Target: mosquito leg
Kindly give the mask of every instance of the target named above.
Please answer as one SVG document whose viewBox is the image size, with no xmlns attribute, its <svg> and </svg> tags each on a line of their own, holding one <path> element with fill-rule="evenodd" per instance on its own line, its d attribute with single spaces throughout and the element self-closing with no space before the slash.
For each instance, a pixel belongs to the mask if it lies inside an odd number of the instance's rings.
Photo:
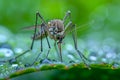
<svg viewBox="0 0 120 80">
<path fill-rule="evenodd" d="M 69 16 L 69 18 L 71 22 L 71 11 L 67 11 L 67 12 L 64 17 L 63 19 L 63 23 L 65 23 L 66 20 Z"/>
<path fill-rule="evenodd" d="M 49 31 L 47 27 L 47 25 L 45 21 L 39 12 L 37 12 L 36 15 L 39 16 L 42 21 L 42 23 L 44 24 L 44 28 L 49 34 Z"/>
<path fill-rule="evenodd" d="M 50 46 L 50 43 L 49 41 L 46 32 L 45 32 L 46 41 L 47 41 L 48 47 L 49 47 L 48 52 L 46 58 L 48 58 L 49 52 L 50 52 L 51 46 Z M 44 30 L 45 31 L 45 30 Z"/>
<path fill-rule="evenodd" d="M 59 54 L 56 44 L 56 40 L 54 43 L 54 46 L 57 53 L 58 54 Z"/>
<path fill-rule="evenodd" d="M 68 29 L 70 28 L 72 30 L 72 33 L 73 33 L 73 40 L 74 40 L 74 45 L 77 52 L 82 57 L 81 59 L 83 59 L 83 58 L 88 61 L 88 59 L 78 50 L 78 48 L 77 48 L 77 38 L 76 38 L 76 33 L 75 33 L 76 32 L 75 30 L 76 30 L 76 26 L 74 25 L 73 24 L 72 21 L 69 21 L 68 24 L 65 26 L 65 34 L 66 34 L 66 31 L 69 31 L 67 30 Z M 72 29 L 74 29 L 73 31 Z M 72 28 L 69 27 L 72 27 Z M 83 60 L 85 62 L 84 60 Z"/>
<path fill-rule="evenodd" d="M 47 36 L 46 38 L 48 45 L 49 48 L 47 54 L 46 58 L 48 58 L 48 56 L 50 52 L 51 47 L 49 43 Z"/>
<path fill-rule="evenodd" d="M 18 55 L 13 58 L 6 60 L 0 61 L 0 62 L 4 63 L 9 62 L 11 64 L 17 61 L 16 60 L 16 59 L 30 51 L 31 50 L 27 50 L 25 51 L 19 55 Z"/>
<path fill-rule="evenodd" d="M 20 57 L 30 51 L 30 49 L 29 49 L 25 51 L 19 55 L 18 55 L 13 58 L 6 60 L 0 61 L 0 62 L 4 63 L 9 62 L 11 64 L 17 61 L 15 60 Z"/>
<path fill-rule="evenodd" d="M 41 35 L 41 39 L 40 37 L 41 43 L 41 51 L 40 52 L 35 59 L 31 65 L 31 66 L 34 65 L 35 61 L 36 62 L 43 51 L 42 40 L 42 33 Z"/>
<path fill-rule="evenodd" d="M 46 32 L 44 28 L 45 25 L 43 24 L 41 24 L 41 31 L 40 32 L 41 36 L 40 41 L 41 39 L 41 51 L 35 59 L 33 63 L 32 62 L 32 66 L 38 59 L 40 55 L 43 51 L 43 46 L 42 42 L 43 32 L 45 34 L 46 40 L 49 48 L 46 58 L 47 58 L 51 48 L 48 38 Z"/>
<path fill-rule="evenodd" d="M 63 62 L 61 49 L 61 43 L 59 42 L 57 43 L 58 47 L 60 56 L 60 61 Z"/>
<path fill-rule="evenodd" d="M 32 49 L 35 38 L 36 32 L 37 28 L 36 30 L 37 26 L 38 17 L 40 17 L 41 20 L 43 24 L 46 24 L 45 21 L 39 12 L 37 10 L 36 15 L 35 28 L 34 35 L 31 47 Z M 42 30 L 43 26 L 42 24 L 41 27 L 41 32 L 40 30 L 41 36 L 41 52 L 43 51 L 42 47 L 43 49 L 42 44 L 42 36 L 43 30 L 42 32 L 43 28 Z"/>
<path fill-rule="evenodd" d="M 32 41 L 31 46 L 29 50 L 27 50 L 21 54 L 15 57 L 14 59 L 16 59 L 25 54 L 33 49 L 34 41 L 35 41 L 35 37 L 37 29 L 37 23 L 38 25 L 37 21 L 38 23 L 38 17 L 40 14 L 38 16 L 38 12 L 37 11 L 36 16 L 35 24 L 34 35 Z M 12 61 L 12 59 L 8 60 L 11 61 Z M 44 19 L 42 18 L 41 18 L 42 20 Z"/>
<path fill-rule="evenodd" d="M 38 59 L 42 52 L 42 50 L 37 56 L 31 65 L 31 66 L 34 65 L 34 64 Z"/>
<path fill-rule="evenodd" d="M 68 10 L 64 18 L 63 19 L 63 24 L 65 22 L 68 17 L 70 21 L 69 21 L 65 27 L 65 30 L 64 35 L 65 35 L 70 27 L 71 30 L 70 26 L 73 27 L 74 26 L 74 28 L 75 29 L 76 28 L 74 24 L 73 26 L 73 24 L 71 20 L 71 12 L 69 11 Z M 75 30 L 72 31 L 75 31 L 73 32 L 73 36 L 75 48 L 77 51 L 77 53 L 78 51 L 80 55 L 81 53 L 81 55 L 84 59 L 88 60 L 77 48 L 77 42 L 76 37 Z M 72 29 L 73 29 L 73 28 L 72 28 Z"/>
<path fill-rule="evenodd" d="M 43 30 L 42 27 L 43 28 L 41 24 L 41 30 L 40 28 L 41 32 L 40 30 L 40 35 L 41 35 L 40 39 L 41 43 L 40 41 L 41 45 L 41 48 L 40 46 L 41 51 L 35 59 L 31 65 L 35 65 L 34 64 L 38 59 L 40 55 L 43 51 L 42 38 L 43 31 L 42 30 Z"/>
<path fill-rule="evenodd" d="M 45 35 L 49 48 L 47 55 L 47 57 L 50 51 L 50 47 L 51 49 L 49 41 L 47 37 L 46 31 L 49 32 L 49 31 L 46 26 L 46 22 L 45 21 L 39 12 L 37 12 L 36 15 L 36 23 L 35 21 L 37 27 L 38 16 L 39 18 L 40 16 L 41 22 L 42 20 L 40 35 L 41 33 L 41 39 L 40 37 L 41 41 L 41 51 L 35 59 L 33 63 L 32 64 L 32 65 L 36 62 L 40 55 L 43 51 L 42 37 L 42 34 L 45 33 Z M 35 38 L 36 30 L 35 28 L 34 34 L 35 32 L 32 43 L 31 48 L 32 49 Z"/>
<path fill-rule="evenodd" d="M 75 33 L 76 28 L 75 30 L 76 27 L 74 24 L 70 27 L 74 27 L 74 29 L 75 29 L 72 34 L 73 38 L 74 44 L 75 49 L 82 60 L 87 67 L 89 68 L 89 66 L 86 62 L 85 60 L 89 60 L 78 50 L 77 43 L 76 32 Z"/>
<path fill-rule="evenodd" d="M 38 21 L 38 18 L 39 16 L 43 24 L 42 26 L 41 24 L 41 29 L 40 34 L 41 32 L 41 39 L 40 37 L 41 41 L 41 51 L 35 59 L 33 63 L 32 64 L 32 65 L 36 62 L 43 50 L 42 40 L 42 36 L 43 32 L 42 30 L 44 30 L 45 32 L 43 25 L 45 25 L 45 29 L 48 31 L 46 27 L 46 25 L 45 21 L 39 12 L 36 12 L 36 16 L 35 27 L 34 34 L 31 46 L 30 50 L 31 49 L 32 51 L 34 42 L 37 29 L 38 24 L 37 26 L 38 22 L 37 24 Z M 48 44 L 49 46 L 49 41 Z M 47 40 L 48 40 L 48 39 L 47 38 Z M 43 28 L 43 29 L 42 29 L 42 28 Z"/>
<path fill-rule="evenodd" d="M 37 25 L 38 17 L 40 17 L 42 21 L 42 22 L 46 23 L 45 22 L 43 18 L 40 14 L 41 13 L 37 12 L 36 15 L 35 25 L 34 34 L 31 45 L 30 49 L 26 50 L 26 51 L 19 55 L 14 58 L 8 60 L 2 61 L 0 61 L 1 62 L 10 62 L 11 63 L 12 62 L 21 56 L 25 54 L 33 49 L 33 45 L 35 40 L 35 37 L 37 29 Z M 42 42 L 42 41 L 41 40 L 41 42 Z M 41 49 L 42 51 L 42 48 Z"/>
<path fill-rule="evenodd" d="M 32 43 L 30 48 L 32 51 L 33 47 L 33 46 L 35 39 L 36 35 L 35 37 L 37 30 L 37 26 L 38 22 L 37 24 L 38 20 L 38 13 L 36 13 L 36 17 L 35 24 L 34 35 L 32 41 Z"/>
<path fill-rule="evenodd" d="M 33 45 L 35 40 L 35 37 L 37 29 L 37 25 L 38 23 L 37 24 L 38 20 L 38 13 L 36 13 L 36 17 L 35 24 L 34 35 L 32 41 L 31 46 L 29 50 L 27 50 L 21 54 L 15 57 L 15 59 L 16 59 L 21 56 L 33 49 Z"/>
<path fill-rule="evenodd" d="M 39 16 L 42 21 L 41 29 L 42 28 L 44 29 L 42 29 L 45 33 L 46 40 L 49 48 L 46 58 L 48 57 L 51 47 L 49 41 L 47 37 L 47 33 L 46 35 L 47 31 L 49 34 L 49 31 L 46 25 L 47 25 L 45 21 L 39 12 L 37 12 L 36 15 Z M 41 51 L 42 49 L 42 39 L 41 41 Z M 42 31 L 41 30 L 41 32 L 42 32 Z"/>
<path fill-rule="evenodd" d="M 46 22 L 45 21 L 39 12 L 37 10 L 36 16 L 39 16 L 43 23 L 45 24 Z"/>
</svg>

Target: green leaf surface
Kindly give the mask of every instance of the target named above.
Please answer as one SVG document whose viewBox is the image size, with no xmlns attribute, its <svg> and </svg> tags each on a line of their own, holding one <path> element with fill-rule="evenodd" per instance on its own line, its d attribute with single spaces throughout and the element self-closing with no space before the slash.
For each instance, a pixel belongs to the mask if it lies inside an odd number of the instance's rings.
<svg viewBox="0 0 120 80">
<path fill-rule="evenodd" d="M 92 73 L 95 71 L 98 72 L 107 71 L 108 72 L 112 72 L 110 71 L 114 72 L 113 75 L 118 73 L 119 71 L 120 73 L 120 67 L 116 68 L 110 64 L 101 63 L 103 64 L 101 64 L 91 64 L 90 67 L 92 69 L 88 69 L 84 64 L 73 64 L 69 65 L 61 64 L 42 64 L 39 68 L 37 67 L 29 67 L 22 70 L 19 70 L 9 75 L 8 77 L 4 78 L 5 79 L 11 79 L 17 77 L 21 77 L 21 75 L 25 75 L 31 73 L 37 72 L 48 71 L 49 69 L 49 71 L 53 70 L 57 70 L 60 71 L 58 70 L 65 72 L 71 72 L 69 73 L 67 74 L 69 75 L 73 73 L 77 74 L 74 72 L 77 70 L 78 70 L 78 74 L 82 74 L 83 76 L 84 72 L 80 72 L 84 70 L 85 70 L 86 73 L 91 72 L 93 72 L 91 73 L 90 73 L 93 77 Z M 102 75 L 100 72 L 99 75 Z"/>
</svg>

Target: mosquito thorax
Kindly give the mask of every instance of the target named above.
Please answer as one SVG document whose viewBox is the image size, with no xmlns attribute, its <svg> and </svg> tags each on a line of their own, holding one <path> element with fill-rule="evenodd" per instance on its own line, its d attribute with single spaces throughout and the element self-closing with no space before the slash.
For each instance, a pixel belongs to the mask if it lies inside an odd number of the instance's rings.
<svg viewBox="0 0 120 80">
<path fill-rule="evenodd" d="M 64 25 L 62 20 L 58 19 L 53 19 L 55 20 L 50 20 L 52 21 L 48 22 L 48 27 L 49 31 L 52 36 L 50 37 L 56 40 L 60 40 L 58 39 L 63 38 L 64 32 Z"/>
</svg>

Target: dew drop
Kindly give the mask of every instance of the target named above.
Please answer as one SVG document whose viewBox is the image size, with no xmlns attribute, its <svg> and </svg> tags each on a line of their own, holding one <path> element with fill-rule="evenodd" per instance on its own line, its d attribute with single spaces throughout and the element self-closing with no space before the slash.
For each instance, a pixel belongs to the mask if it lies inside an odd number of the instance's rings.
<svg viewBox="0 0 120 80">
<path fill-rule="evenodd" d="M 98 58 L 94 56 L 90 56 L 90 60 L 96 61 L 97 59 Z"/>
<path fill-rule="evenodd" d="M 0 51 L 1 54 L 2 52 L 5 57 L 10 57 L 14 55 L 12 50 L 10 49 L 5 48 L 1 48 Z"/>
<path fill-rule="evenodd" d="M 41 60 L 40 63 L 45 64 L 47 63 L 48 64 L 52 63 L 51 60 L 47 59 L 43 59 L 45 60 Z"/>
</svg>

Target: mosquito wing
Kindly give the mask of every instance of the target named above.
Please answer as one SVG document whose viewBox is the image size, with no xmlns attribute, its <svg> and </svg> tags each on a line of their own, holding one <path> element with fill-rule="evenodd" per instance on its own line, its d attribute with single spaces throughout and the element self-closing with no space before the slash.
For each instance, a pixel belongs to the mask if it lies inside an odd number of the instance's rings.
<svg viewBox="0 0 120 80">
<path fill-rule="evenodd" d="M 90 28 L 89 24 L 90 26 L 90 23 L 85 23 L 87 24 L 84 24 L 75 28 L 73 27 L 74 28 L 69 27 L 71 26 L 65 27 L 65 34 L 71 33 L 72 32 L 76 30 L 77 31 L 84 31 Z"/>
<path fill-rule="evenodd" d="M 35 28 L 35 26 L 29 26 L 22 28 L 22 30 L 34 30 Z M 37 29 L 38 27 L 40 30 L 41 25 L 37 25 Z"/>
<path fill-rule="evenodd" d="M 38 40 L 42 38 L 42 39 L 46 37 L 44 36 L 48 36 L 48 35 L 47 31 L 42 28 L 41 29 L 41 25 L 37 25 L 37 31 L 35 35 L 35 40 Z M 25 30 L 34 30 L 35 28 L 35 26 L 28 26 L 21 29 L 24 31 Z M 34 35 L 31 37 L 33 40 Z"/>
</svg>

